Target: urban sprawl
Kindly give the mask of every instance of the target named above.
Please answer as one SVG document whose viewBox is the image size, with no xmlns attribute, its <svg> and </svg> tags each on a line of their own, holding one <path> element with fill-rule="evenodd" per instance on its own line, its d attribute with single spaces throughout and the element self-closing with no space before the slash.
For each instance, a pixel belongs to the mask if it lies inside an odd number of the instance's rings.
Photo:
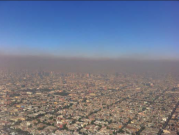
<svg viewBox="0 0 179 135">
<path fill-rule="evenodd" d="M 7 135 L 76 135 L 80 134 L 85 135 L 140 135 L 175 135 L 179 134 L 179 82 L 176 76 L 174 76 L 169 73 L 153 73 L 149 72 L 137 74 L 131 73 L 113 73 L 109 74 L 91 73 L 65 73 L 49 71 L 27 71 L 29 70 L 16 71 L 0 70 L 0 77 L 0 135 Z"/>
</svg>

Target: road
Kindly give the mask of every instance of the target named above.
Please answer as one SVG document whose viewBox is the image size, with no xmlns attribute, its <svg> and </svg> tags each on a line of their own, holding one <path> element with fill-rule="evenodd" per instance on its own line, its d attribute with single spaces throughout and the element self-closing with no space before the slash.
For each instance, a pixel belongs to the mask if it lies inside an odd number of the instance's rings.
<svg viewBox="0 0 179 135">
<path fill-rule="evenodd" d="M 172 112 L 171 113 L 171 114 L 168 118 L 166 122 L 164 124 L 162 128 L 162 129 L 159 130 L 158 135 L 161 135 L 164 128 L 165 129 L 166 128 L 169 122 L 172 117 L 172 116 L 176 110 L 179 105 L 179 100 L 178 102 L 175 107 L 174 107 Z"/>
</svg>

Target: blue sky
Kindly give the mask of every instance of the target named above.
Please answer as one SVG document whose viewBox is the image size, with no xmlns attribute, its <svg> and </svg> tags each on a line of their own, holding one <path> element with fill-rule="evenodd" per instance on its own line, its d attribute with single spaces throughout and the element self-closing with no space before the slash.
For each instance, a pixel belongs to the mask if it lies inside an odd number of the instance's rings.
<svg viewBox="0 0 179 135">
<path fill-rule="evenodd" d="M 125 57 L 141 57 L 161 59 L 165 58 L 175 58 L 179 59 L 179 1 L 127 1 L 129 2 L 121 1 L 65 1 L 26 1 L 0 1 L 0 53 L 24 55 L 52 55 L 70 57 L 91 57 L 95 58 L 108 57 L 112 58 Z"/>
</svg>

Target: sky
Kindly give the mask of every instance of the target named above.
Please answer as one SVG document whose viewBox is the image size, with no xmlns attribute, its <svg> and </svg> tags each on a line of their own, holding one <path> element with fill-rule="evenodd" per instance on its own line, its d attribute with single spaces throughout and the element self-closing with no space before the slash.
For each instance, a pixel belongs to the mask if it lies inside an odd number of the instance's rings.
<svg viewBox="0 0 179 135">
<path fill-rule="evenodd" d="M 8 55 L 33 55 L 48 56 L 71 57 L 107 58 L 130 58 L 167 59 L 179 59 L 179 1 L 0 1 L 0 53 Z"/>
</svg>

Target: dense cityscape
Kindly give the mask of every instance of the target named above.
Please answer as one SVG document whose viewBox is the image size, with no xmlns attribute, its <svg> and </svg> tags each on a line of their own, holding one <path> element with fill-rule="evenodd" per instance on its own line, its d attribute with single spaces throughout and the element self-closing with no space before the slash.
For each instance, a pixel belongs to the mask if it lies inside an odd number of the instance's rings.
<svg viewBox="0 0 179 135">
<path fill-rule="evenodd" d="M 135 73 L 120 72 L 104 74 L 96 73 L 66 73 L 50 71 L 32 71 L 26 70 L 18 71 L 0 70 L 0 134 L 5 135 L 76 135 L 80 134 L 85 135 L 124 135 L 168 135 L 179 135 L 179 79 L 177 75 L 172 75 L 169 73 L 160 73 L 156 74 L 149 72 L 133 74 Z"/>
<path fill-rule="evenodd" d="M 179 24 L 179 1 L 171 0 L 162 1 L 138 0 L 49 0 L 45 1 L 35 0 L 22 0 L 18 1 L 10 0 L 2 0 L 0 3 L 0 135 L 179 135 Z"/>
</svg>

